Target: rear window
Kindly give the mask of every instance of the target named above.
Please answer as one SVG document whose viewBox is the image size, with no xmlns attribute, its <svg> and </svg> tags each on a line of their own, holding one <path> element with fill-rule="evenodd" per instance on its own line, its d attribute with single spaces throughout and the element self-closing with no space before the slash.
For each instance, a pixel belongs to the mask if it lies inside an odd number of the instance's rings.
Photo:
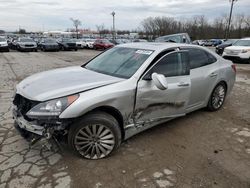
<svg viewBox="0 0 250 188">
<path fill-rule="evenodd" d="M 196 49 L 192 48 L 194 49 L 188 49 L 189 53 L 190 61 L 190 69 L 193 69 L 208 65 L 217 61 L 217 59 L 211 54 L 210 53 L 205 51 L 205 50 L 200 49 Z"/>
</svg>

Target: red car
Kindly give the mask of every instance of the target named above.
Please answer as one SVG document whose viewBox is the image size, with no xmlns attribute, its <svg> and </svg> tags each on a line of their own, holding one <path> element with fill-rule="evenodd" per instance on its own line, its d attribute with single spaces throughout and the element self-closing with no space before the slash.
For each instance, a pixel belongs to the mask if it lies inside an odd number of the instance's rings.
<svg viewBox="0 0 250 188">
<path fill-rule="evenodd" d="M 93 48 L 97 50 L 98 49 L 106 50 L 105 49 L 111 48 L 115 45 L 106 39 L 98 39 L 94 42 L 93 47 Z"/>
</svg>

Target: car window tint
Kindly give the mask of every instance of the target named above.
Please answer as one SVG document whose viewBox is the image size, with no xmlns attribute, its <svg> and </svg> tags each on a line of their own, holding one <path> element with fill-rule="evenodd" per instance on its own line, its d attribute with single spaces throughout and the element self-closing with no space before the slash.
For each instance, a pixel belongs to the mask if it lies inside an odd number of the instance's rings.
<svg viewBox="0 0 250 188">
<path fill-rule="evenodd" d="M 211 64 L 217 61 L 217 60 L 211 53 L 207 52 L 206 53 L 208 57 L 208 61 L 210 61 L 207 63 Z"/>
<path fill-rule="evenodd" d="M 189 74 L 189 68 L 188 63 L 189 61 L 187 53 L 173 53 L 164 57 L 152 68 L 151 73 L 156 72 L 156 73 L 165 75 L 167 77 L 178 76 L 185 75 Z"/>
<path fill-rule="evenodd" d="M 210 64 L 209 61 L 207 54 L 204 50 L 198 49 L 189 49 L 188 52 L 189 50 L 190 62 L 190 69 L 192 69 L 204 66 Z"/>
</svg>

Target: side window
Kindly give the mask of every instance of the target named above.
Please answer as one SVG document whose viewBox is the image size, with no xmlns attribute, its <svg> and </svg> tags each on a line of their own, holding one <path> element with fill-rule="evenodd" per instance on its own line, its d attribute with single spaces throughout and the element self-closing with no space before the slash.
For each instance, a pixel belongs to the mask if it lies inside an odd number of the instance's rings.
<svg viewBox="0 0 250 188">
<path fill-rule="evenodd" d="M 174 52 L 164 57 L 150 70 L 150 74 L 153 74 L 151 73 L 155 72 L 159 74 L 163 74 L 166 77 L 171 77 L 175 76 L 188 75 L 189 73 L 189 61 L 188 54 L 185 52 Z"/>
<path fill-rule="evenodd" d="M 205 51 L 198 49 L 189 49 L 190 63 L 190 69 L 192 69 L 204 66 L 209 64 L 208 56 L 207 55 Z"/>
<path fill-rule="evenodd" d="M 206 52 L 208 57 L 208 60 L 210 64 L 214 63 L 218 60 L 210 53 Z"/>
<path fill-rule="evenodd" d="M 213 55 L 208 52 L 205 51 L 201 49 L 188 49 L 190 58 L 190 69 L 194 69 L 197 68 L 211 64 L 217 61 L 217 60 Z"/>
</svg>

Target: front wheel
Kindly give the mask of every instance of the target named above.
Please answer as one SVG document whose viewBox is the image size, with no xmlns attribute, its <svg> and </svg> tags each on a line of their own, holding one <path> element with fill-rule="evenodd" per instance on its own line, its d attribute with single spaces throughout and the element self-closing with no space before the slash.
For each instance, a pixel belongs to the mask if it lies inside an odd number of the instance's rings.
<svg viewBox="0 0 250 188">
<path fill-rule="evenodd" d="M 207 108 L 210 111 L 216 111 L 220 109 L 223 105 L 225 100 L 227 90 L 226 85 L 222 82 L 218 84 L 214 89 L 211 95 L 208 103 Z"/>
<path fill-rule="evenodd" d="M 70 147 L 78 154 L 82 157 L 88 159 L 100 159 L 108 156 L 118 148 L 121 142 L 121 132 L 117 120 L 112 116 L 106 113 L 102 112 L 97 112 L 86 115 L 80 121 L 72 125 L 71 126 L 69 132 L 68 139 Z"/>
</svg>

